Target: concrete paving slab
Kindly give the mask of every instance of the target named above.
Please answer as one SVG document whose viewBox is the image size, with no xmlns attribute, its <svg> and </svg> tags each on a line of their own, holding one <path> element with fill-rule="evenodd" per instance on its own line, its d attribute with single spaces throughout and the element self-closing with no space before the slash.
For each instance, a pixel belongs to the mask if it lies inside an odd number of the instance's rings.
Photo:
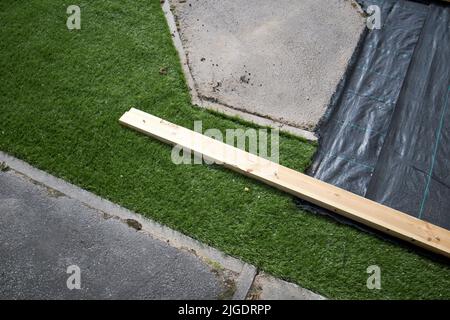
<svg viewBox="0 0 450 320">
<path fill-rule="evenodd" d="M 262 272 L 256 276 L 251 290 L 249 294 L 249 299 L 260 300 L 325 300 L 325 298 L 306 289 L 300 287 L 292 283 L 287 282 L 280 279 L 275 278 Z"/>
<path fill-rule="evenodd" d="M 245 1 L 235 0 L 171 0 L 185 52 L 196 90 L 201 100 L 220 104 L 230 109 L 262 117 L 297 128 L 312 130 L 322 116 L 355 48 L 364 27 L 364 21 L 354 2 L 349 0 L 249 0 Z"/>
<path fill-rule="evenodd" d="M 111 218 L 107 214 L 88 207 L 79 202 L 51 189 L 36 184 L 12 171 L 0 173 L 0 299 L 216 299 L 230 291 L 225 278 L 210 266 L 192 254 L 172 247 L 166 243 L 152 238 L 134 229 L 140 227 L 138 222 L 127 224 L 118 219 Z M 80 268 L 81 289 L 69 290 L 66 283 L 69 276 L 66 269 L 73 264 Z"/>
</svg>

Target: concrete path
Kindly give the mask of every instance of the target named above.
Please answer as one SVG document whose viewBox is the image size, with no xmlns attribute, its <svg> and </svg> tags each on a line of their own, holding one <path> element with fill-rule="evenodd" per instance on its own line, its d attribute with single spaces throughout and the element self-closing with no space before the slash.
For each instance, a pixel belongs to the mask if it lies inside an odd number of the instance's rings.
<svg viewBox="0 0 450 320">
<path fill-rule="evenodd" d="M 364 27 L 364 20 L 355 2 L 348 0 L 246 0 L 169 0 L 173 7 L 185 53 L 196 91 L 202 101 L 218 103 L 236 112 L 240 117 L 243 112 L 302 129 L 312 130 L 322 116 L 339 81 L 344 73 Z"/>
<path fill-rule="evenodd" d="M 255 267 L 169 228 L 31 166 L 25 162 L 0 151 L 0 299 L 22 299 L 29 298 L 60 299 L 252 299 L 322 299 L 324 298 L 308 290 L 257 271 Z M 68 290 L 67 281 L 74 273 L 67 274 L 68 267 L 79 266 L 81 277 L 81 289 Z"/>
<path fill-rule="evenodd" d="M 111 218 L 55 191 L 33 183 L 28 179 L 13 172 L 0 172 L 0 299 L 7 299 L 155 299 L 217 299 L 228 290 L 223 281 L 211 267 L 190 253 L 178 250 L 161 241 L 153 239 L 117 219 Z M 73 272 L 67 274 L 67 268 L 72 265 L 80 267 L 81 289 L 68 290 L 66 282 Z M 139 228 L 138 223 L 129 225 Z"/>
</svg>

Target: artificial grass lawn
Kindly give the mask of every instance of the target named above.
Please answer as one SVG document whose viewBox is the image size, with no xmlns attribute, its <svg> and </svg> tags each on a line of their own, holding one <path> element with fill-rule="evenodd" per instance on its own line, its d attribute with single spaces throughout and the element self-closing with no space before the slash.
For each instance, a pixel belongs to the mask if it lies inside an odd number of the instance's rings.
<svg viewBox="0 0 450 320">
<path fill-rule="evenodd" d="M 68 2 L 57 0 L 36 0 L 22 1 L 2 0 L 0 8 L 0 149 L 25 160 L 38 167 L 244 260 L 254 264 L 266 271 L 331 298 L 450 298 L 450 270 L 448 266 L 350 227 L 320 216 L 297 209 L 290 196 L 220 167 L 201 165 L 174 165 L 170 158 L 170 147 L 120 126 L 117 119 L 132 106 L 192 129 L 194 120 L 203 120 L 203 127 L 224 129 L 244 126 L 243 122 L 235 121 L 191 106 L 188 92 L 171 38 L 158 0 L 94 1 L 80 1 L 82 31 L 67 31 L 66 24 Z M 287 136 L 282 136 L 280 149 L 281 163 L 297 170 L 305 170 L 315 150 L 315 145 Z M 374 264 L 381 267 L 382 290 L 368 290 L 366 267 Z M 160 68 L 167 68 L 167 74 L 160 75 Z"/>
</svg>

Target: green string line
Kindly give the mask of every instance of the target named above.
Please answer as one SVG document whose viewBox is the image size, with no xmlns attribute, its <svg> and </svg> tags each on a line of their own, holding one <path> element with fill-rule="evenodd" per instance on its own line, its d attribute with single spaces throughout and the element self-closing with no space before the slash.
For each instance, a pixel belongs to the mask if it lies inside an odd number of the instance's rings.
<svg viewBox="0 0 450 320">
<path fill-rule="evenodd" d="M 376 101 L 386 105 L 391 105 L 395 104 L 393 102 L 385 101 L 384 100 L 374 96 L 361 94 L 353 90 L 347 90 L 346 93 L 348 93 L 361 97 L 367 98 L 367 99 Z"/>
<path fill-rule="evenodd" d="M 329 157 L 338 158 L 346 161 L 352 163 L 371 169 L 371 171 L 372 173 L 375 168 L 374 166 L 367 165 L 357 161 L 351 158 L 346 157 L 337 155 L 335 154 L 328 153 L 321 151 L 316 151 L 320 154 L 324 155 L 325 157 Z"/>
<path fill-rule="evenodd" d="M 436 142 L 434 148 L 431 165 L 430 168 L 427 180 L 426 187 L 424 191 L 420 208 L 419 217 L 417 218 L 421 219 L 423 214 L 424 209 L 426 200 L 427 200 L 429 194 L 429 190 L 431 179 L 434 169 L 435 161 L 441 137 L 441 134 L 444 121 L 444 117 L 447 111 L 448 107 L 448 103 L 450 92 L 450 87 L 449 85 L 446 100 L 442 113 L 439 125 L 437 132 Z"/>
</svg>

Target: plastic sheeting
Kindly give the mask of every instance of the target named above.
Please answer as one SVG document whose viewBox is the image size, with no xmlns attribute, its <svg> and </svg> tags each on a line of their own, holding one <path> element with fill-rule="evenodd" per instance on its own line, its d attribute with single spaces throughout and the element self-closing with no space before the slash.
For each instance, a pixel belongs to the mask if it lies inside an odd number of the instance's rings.
<svg viewBox="0 0 450 320">
<path fill-rule="evenodd" d="M 342 80 L 318 129 L 319 147 L 308 173 L 314 177 L 401 211 L 450 230 L 450 108 L 449 104 L 450 86 L 450 5 L 440 2 L 429 3 L 406 1 L 375 0 L 367 1 L 360 1 L 364 9 L 369 5 L 377 5 L 381 8 L 382 26 L 380 30 L 366 30 Z"/>
</svg>

